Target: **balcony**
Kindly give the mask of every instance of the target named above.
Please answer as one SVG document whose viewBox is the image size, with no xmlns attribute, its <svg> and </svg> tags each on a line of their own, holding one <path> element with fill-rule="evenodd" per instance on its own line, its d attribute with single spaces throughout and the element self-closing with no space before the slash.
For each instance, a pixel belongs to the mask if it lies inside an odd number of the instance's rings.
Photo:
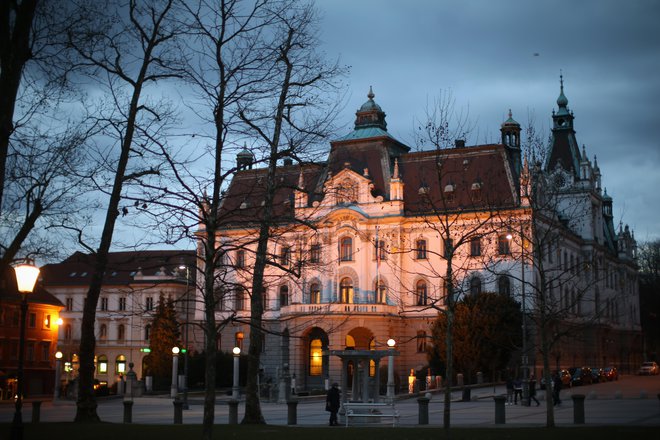
<svg viewBox="0 0 660 440">
<path fill-rule="evenodd" d="M 306 315 L 327 314 L 331 315 L 350 314 L 375 314 L 373 315 L 393 314 L 397 314 L 397 306 L 385 304 L 356 304 L 334 303 L 324 303 L 320 304 L 294 304 L 283 307 L 280 311 L 280 316 L 301 315 Z"/>
</svg>

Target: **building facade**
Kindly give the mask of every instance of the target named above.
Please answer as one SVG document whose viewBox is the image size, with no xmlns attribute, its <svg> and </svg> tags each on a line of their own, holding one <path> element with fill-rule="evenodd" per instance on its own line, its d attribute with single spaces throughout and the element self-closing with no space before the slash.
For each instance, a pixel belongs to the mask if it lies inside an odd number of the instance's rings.
<svg viewBox="0 0 660 440">
<path fill-rule="evenodd" d="M 389 337 L 397 341 L 396 382 L 406 384 L 410 372 L 426 371 L 432 323 L 447 304 L 447 283 L 451 281 L 455 299 L 485 291 L 512 295 L 523 304 L 527 315 L 522 362 L 540 372 L 540 333 L 533 315 L 538 307 L 535 288 L 545 279 L 550 300 L 562 309 L 562 320 L 572 325 L 555 346 L 556 367 L 633 363 L 640 331 L 634 237 L 626 227 L 615 233 L 611 215 L 612 201 L 602 189 L 598 166 L 579 151 L 562 84 L 557 113 L 553 113 L 553 140 L 545 162 L 530 165 L 521 157 L 520 126 L 511 116 L 501 125 L 502 143 L 470 146 L 459 140 L 453 148 L 415 152 L 388 133 L 385 115 L 371 93 L 357 112 L 354 131 L 332 142 L 326 162 L 295 164 L 287 160 L 277 169 L 274 213 L 265 279 L 264 316 L 265 334 L 261 380 L 278 382 L 284 375 L 294 378 L 296 390 L 322 389 L 347 374 L 349 387 L 360 370 L 368 369 L 372 381 L 383 380 L 379 358 L 364 365 L 349 365 L 345 372 L 333 351 L 384 350 Z M 223 351 L 248 347 L 251 280 L 259 221 L 264 204 L 265 169 L 252 168 L 253 155 L 245 149 L 237 156 L 238 171 L 226 192 L 219 214 L 223 227 L 217 239 L 226 250 L 223 273 L 219 274 L 217 318 L 230 321 L 219 334 L 218 346 Z M 527 190 L 540 182 L 562 182 L 552 212 L 537 206 Z M 541 253 L 531 249 L 543 243 L 531 234 L 552 229 L 553 243 Z M 553 276 L 539 277 L 539 269 Z M 203 319 L 202 310 L 197 310 L 196 319 Z M 531 228 L 540 218 L 542 226 Z"/>
<path fill-rule="evenodd" d="M 97 306 L 95 326 L 96 342 L 95 367 L 95 379 L 111 387 L 120 381 L 129 370 L 129 364 L 134 363 L 133 369 L 139 380 L 144 378 L 143 371 L 149 348 L 151 323 L 160 297 L 174 299 L 176 307 L 178 321 L 182 326 L 181 331 L 182 343 L 186 342 L 186 329 L 192 321 L 194 281 L 194 253 L 190 251 L 175 251 L 162 251 L 113 252 L 109 254 L 108 264 Z M 59 329 L 58 348 L 63 354 L 63 370 L 62 381 L 66 384 L 77 377 L 83 307 L 93 272 L 95 259 L 91 255 L 77 252 L 60 263 L 47 265 L 42 268 L 42 284 L 65 306 L 60 314 L 63 322 Z M 188 331 L 188 346 L 194 346 L 193 331 Z"/>
<path fill-rule="evenodd" d="M 54 390 L 58 327 L 59 317 L 63 304 L 37 283 L 33 293 L 27 294 L 26 334 L 24 364 L 24 396 L 31 397 L 46 394 L 52 395 Z M 16 379 L 17 375 L 20 338 L 20 305 L 23 297 L 17 291 L 13 269 L 10 268 L 4 275 L 0 288 L 0 400 L 14 399 L 17 389 Z"/>
</svg>

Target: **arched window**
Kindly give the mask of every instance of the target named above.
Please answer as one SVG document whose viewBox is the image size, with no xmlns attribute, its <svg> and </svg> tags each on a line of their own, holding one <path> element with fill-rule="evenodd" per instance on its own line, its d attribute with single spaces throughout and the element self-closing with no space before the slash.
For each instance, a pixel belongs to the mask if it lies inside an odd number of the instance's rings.
<svg viewBox="0 0 660 440">
<path fill-rule="evenodd" d="M 321 301 L 321 294 L 320 287 L 318 283 L 312 283 L 310 287 L 310 303 L 313 304 L 319 304 Z"/>
<path fill-rule="evenodd" d="M 499 277 L 498 282 L 498 290 L 499 294 L 507 296 L 511 296 L 511 291 L 510 280 L 508 276 L 504 275 L 503 275 Z"/>
<path fill-rule="evenodd" d="M 375 298 L 375 302 L 379 304 L 386 304 L 387 302 L 387 288 L 384 282 L 380 281 L 378 285 L 374 284 Z"/>
<path fill-rule="evenodd" d="M 108 361 L 107 356 L 101 354 L 98 358 L 98 364 L 97 362 L 98 368 L 98 373 L 101 374 L 107 374 L 108 365 Z"/>
<path fill-rule="evenodd" d="M 151 332 L 151 326 L 152 325 L 148 324 L 145 326 L 144 333 L 144 337 L 145 341 L 149 341 Z"/>
<path fill-rule="evenodd" d="M 116 364 L 115 368 L 116 370 L 116 374 L 120 374 L 121 375 L 126 373 L 126 359 L 125 355 L 118 355 L 116 359 Z"/>
<path fill-rule="evenodd" d="M 481 292 L 482 287 L 482 283 L 480 278 L 476 276 L 475 276 L 471 278 L 470 283 L 470 294 L 474 296 L 480 294 Z"/>
<path fill-rule="evenodd" d="M 419 280 L 416 284 L 416 290 L 415 288 L 416 296 L 416 304 L 419 306 L 426 305 L 427 303 L 428 298 L 427 293 L 427 285 L 425 281 L 423 280 Z"/>
<path fill-rule="evenodd" d="M 314 339 L 310 341 L 309 350 L 309 376 L 320 376 L 322 373 L 322 343 L 321 339 Z"/>
<path fill-rule="evenodd" d="M 99 328 L 99 339 L 105 340 L 107 337 L 107 325 L 105 324 L 101 324 Z"/>
<path fill-rule="evenodd" d="M 288 306 L 289 302 L 289 293 L 288 286 L 284 285 L 280 287 L 279 294 L 279 302 L 280 308 Z"/>
<path fill-rule="evenodd" d="M 354 350 L 355 348 L 355 339 L 350 335 L 346 335 L 345 340 L 345 349 L 350 350 Z"/>
<path fill-rule="evenodd" d="M 352 237 L 343 237 L 340 242 L 340 261 L 353 261 L 353 256 Z"/>
<path fill-rule="evenodd" d="M 349 304 L 354 302 L 354 298 L 353 285 L 351 278 L 347 277 L 341 280 L 340 285 L 340 302 L 343 303 L 349 303 Z"/>
</svg>

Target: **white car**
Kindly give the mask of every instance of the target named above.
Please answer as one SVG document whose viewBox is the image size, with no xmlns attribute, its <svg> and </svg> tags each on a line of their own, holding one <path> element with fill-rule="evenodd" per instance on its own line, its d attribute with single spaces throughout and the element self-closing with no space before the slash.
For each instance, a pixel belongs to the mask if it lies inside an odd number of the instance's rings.
<svg viewBox="0 0 660 440">
<path fill-rule="evenodd" d="M 638 374 L 641 375 L 656 375 L 660 373 L 659 365 L 655 362 L 644 362 L 640 368 Z"/>
</svg>

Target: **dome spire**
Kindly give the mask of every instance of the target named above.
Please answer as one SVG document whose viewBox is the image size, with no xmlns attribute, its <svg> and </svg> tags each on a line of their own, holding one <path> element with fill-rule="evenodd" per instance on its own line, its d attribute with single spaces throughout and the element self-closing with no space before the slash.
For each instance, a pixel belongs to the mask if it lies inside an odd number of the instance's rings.
<svg viewBox="0 0 660 440">
<path fill-rule="evenodd" d="M 559 112 L 557 113 L 562 113 L 562 111 L 567 112 L 568 99 L 566 97 L 564 93 L 563 76 L 563 72 L 562 74 L 560 69 L 560 94 L 558 98 L 557 99 L 557 104 L 559 108 Z"/>
<path fill-rule="evenodd" d="M 373 101 L 373 98 L 375 97 L 375 93 L 374 95 L 371 84 L 370 87 L 368 95 L 367 94 L 368 99 Z"/>
<path fill-rule="evenodd" d="M 385 114 L 380 107 L 374 100 L 375 95 L 372 86 L 370 86 L 368 94 L 368 99 L 360 108 L 356 113 L 355 129 L 375 127 L 386 131 L 387 125 L 385 121 Z"/>
</svg>

